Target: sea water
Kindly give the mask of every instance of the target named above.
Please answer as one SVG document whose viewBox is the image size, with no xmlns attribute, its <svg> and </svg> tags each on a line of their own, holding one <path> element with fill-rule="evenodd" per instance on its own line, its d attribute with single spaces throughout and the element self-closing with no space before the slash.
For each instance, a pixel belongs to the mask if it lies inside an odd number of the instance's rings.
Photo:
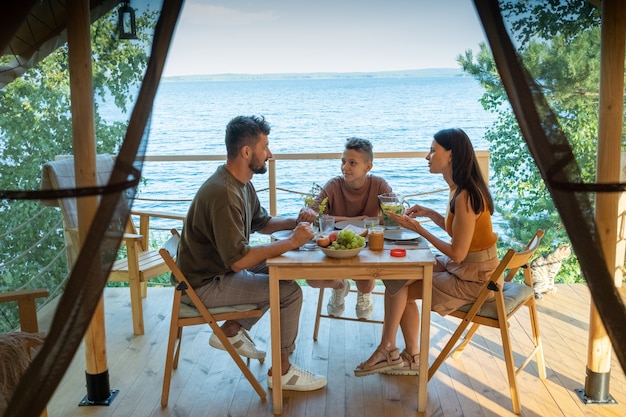
<svg viewBox="0 0 626 417">
<path fill-rule="evenodd" d="M 476 150 L 489 150 L 484 134 L 495 118 L 481 107 L 479 100 L 483 92 L 476 80 L 457 71 L 434 71 L 425 76 L 396 76 L 366 75 L 319 77 L 305 75 L 280 79 L 241 79 L 210 81 L 163 81 L 159 87 L 149 128 L 148 155 L 186 155 L 225 154 L 224 135 L 226 123 L 236 115 L 264 115 L 271 126 L 269 141 L 270 150 L 275 154 L 342 152 L 347 138 L 355 136 L 371 140 L 375 152 L 427 151 L 431 145 L 433 134 L 443 128 L 458 127 L 467 132 Z M 198 188 L 221 162 L 145 162 L 143 169 L 144 182 L 141 186 L 135 207 L 185 211 Z M 425 159 L 379 159 L 375 158 L 372 173 L 384 177 L 396 193 L 417 195 L 409 198 L 409 202 L 428 205 L 443 213 L 447 200 L 447 193 L 419 195 L 432 190 L 446 188 L 441 176 L 430 174 Z M 307 161 L 277 161 L 277 187 L 306 193 L 315 184 L 323 185 L 327 180 L 340 173 L 340 160 L 311 160 Z M 279 215 L 295 215 L 303 204 L 302 194 L 279 193 Z M 268 175 L 259 174 L 252 179 L 264 207 L 269 208 Z M 173 200 L 156 202 L 151 199 Z M 496 215 L 494 223 L 500 222 Z"/>
</svg>

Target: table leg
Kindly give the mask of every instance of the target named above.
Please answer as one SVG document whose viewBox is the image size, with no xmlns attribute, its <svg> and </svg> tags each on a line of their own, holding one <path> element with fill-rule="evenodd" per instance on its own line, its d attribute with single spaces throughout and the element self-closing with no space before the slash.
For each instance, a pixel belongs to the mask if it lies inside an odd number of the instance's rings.
<svg viewBox="0 0 626 417">
<path fill-rule="evenodd" d="M 272 362 L 273 387 L 272 394 L 274 415 L 282 414 L 283 408 L 283 402 L 281 378 L 282 373 L 281 362 L 281 344 L 280 321 L 280 302 L 278 271 L 274 267 L 269 267 L 269 288 L 270 308 L 271 340 Z"/>
<path fill-rule="evenodd" d="M 420 340 L 420 372 L 418 380 L 418 386 L 417 409 L 418 416 L 425 415 L 427 402 L 427 395 L 428 373 L 429 365 L 428 363 L 430 339 L 430 321 L 432 298 L 432 277 L 433 265 L 425 265 L 423 272 L 423 289 L 422 310 Z"/>
</svg>

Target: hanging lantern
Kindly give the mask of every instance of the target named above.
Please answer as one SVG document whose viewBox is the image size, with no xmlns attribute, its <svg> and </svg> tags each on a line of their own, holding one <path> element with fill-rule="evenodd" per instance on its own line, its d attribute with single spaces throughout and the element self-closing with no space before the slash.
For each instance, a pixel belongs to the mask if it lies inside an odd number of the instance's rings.
<svg viewBox="0 0 626 417">
<path fill-rule="evenodd" d="M 130 1 L 124 1 L 118 12 L 119 18 L 118 26 L 119 34 L 119 39 L 137 39 L 136 28 L 135 13 L 134 9 L 129 5 Z"/>
</svg>

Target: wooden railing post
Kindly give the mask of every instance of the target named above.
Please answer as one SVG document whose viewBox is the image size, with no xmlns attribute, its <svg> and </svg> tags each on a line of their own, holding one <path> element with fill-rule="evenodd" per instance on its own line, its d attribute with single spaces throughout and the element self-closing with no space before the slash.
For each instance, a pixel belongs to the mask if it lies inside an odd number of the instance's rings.
<svg viewBox="0 0 626 417">
<path fill-rule="evenodd" d="M 276 159 L 269 159 L 269 195 L 270 215 L 274 217 L 277 216 L 277 201 L 276 178 Z"/>
</svg>

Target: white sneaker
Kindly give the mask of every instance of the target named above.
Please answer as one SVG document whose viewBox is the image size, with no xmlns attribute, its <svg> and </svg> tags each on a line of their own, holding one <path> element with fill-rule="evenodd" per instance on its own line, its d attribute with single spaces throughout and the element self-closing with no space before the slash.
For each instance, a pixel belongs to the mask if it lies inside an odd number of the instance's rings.
<svg viewBox="0 0 626 417">
<path fill-rule="evenodd" d="M 254 342 L 243 327 L 242 327 L 236 335 L 232 337 L 228 337 L 228 339 L 238 354 L 245 357 L 253 359 L 264 359 L 266 356 L 266 352 L 257 349 Z M 210 346 L 222 350 L 226 350 L 219 338 L 213 333 L 210 337 L 209 342 Z"/>
<path fill-rule="evenodd" d="M 356 309 L 355 309 L 357 318 L 361 320 L 365 320 L 370 318 L 373 313 L 373 305 L 371 299 L 371 293 L 362 293 L 358 290 L 357 295 Z"/>
<path fill-rule="evenodd" d="M 327 379 L 323 376 L 314 374 L 308 371 L 299 368 L 293 364 L 291 364 L 289 369 L 286 374 L 282 375 L 281 380 L 283 390 L 300 391 L 311 391 L 319 389 L 327 385 Z M 272 390 L 272 375 L 268 375 L 267 380 L 268 388 Z"/>
<path fill-rule="evenodd" d="M 330 298 L 327 305 L 327 312 L 329 316 L 339 317 L 343 314 L 345 307 L 345 296 L 349 293 L 350 287 L 350 283 L 346 280 L 342 280 L 343 286 L 341 289 L 334 289 Z"/>
</svg>

